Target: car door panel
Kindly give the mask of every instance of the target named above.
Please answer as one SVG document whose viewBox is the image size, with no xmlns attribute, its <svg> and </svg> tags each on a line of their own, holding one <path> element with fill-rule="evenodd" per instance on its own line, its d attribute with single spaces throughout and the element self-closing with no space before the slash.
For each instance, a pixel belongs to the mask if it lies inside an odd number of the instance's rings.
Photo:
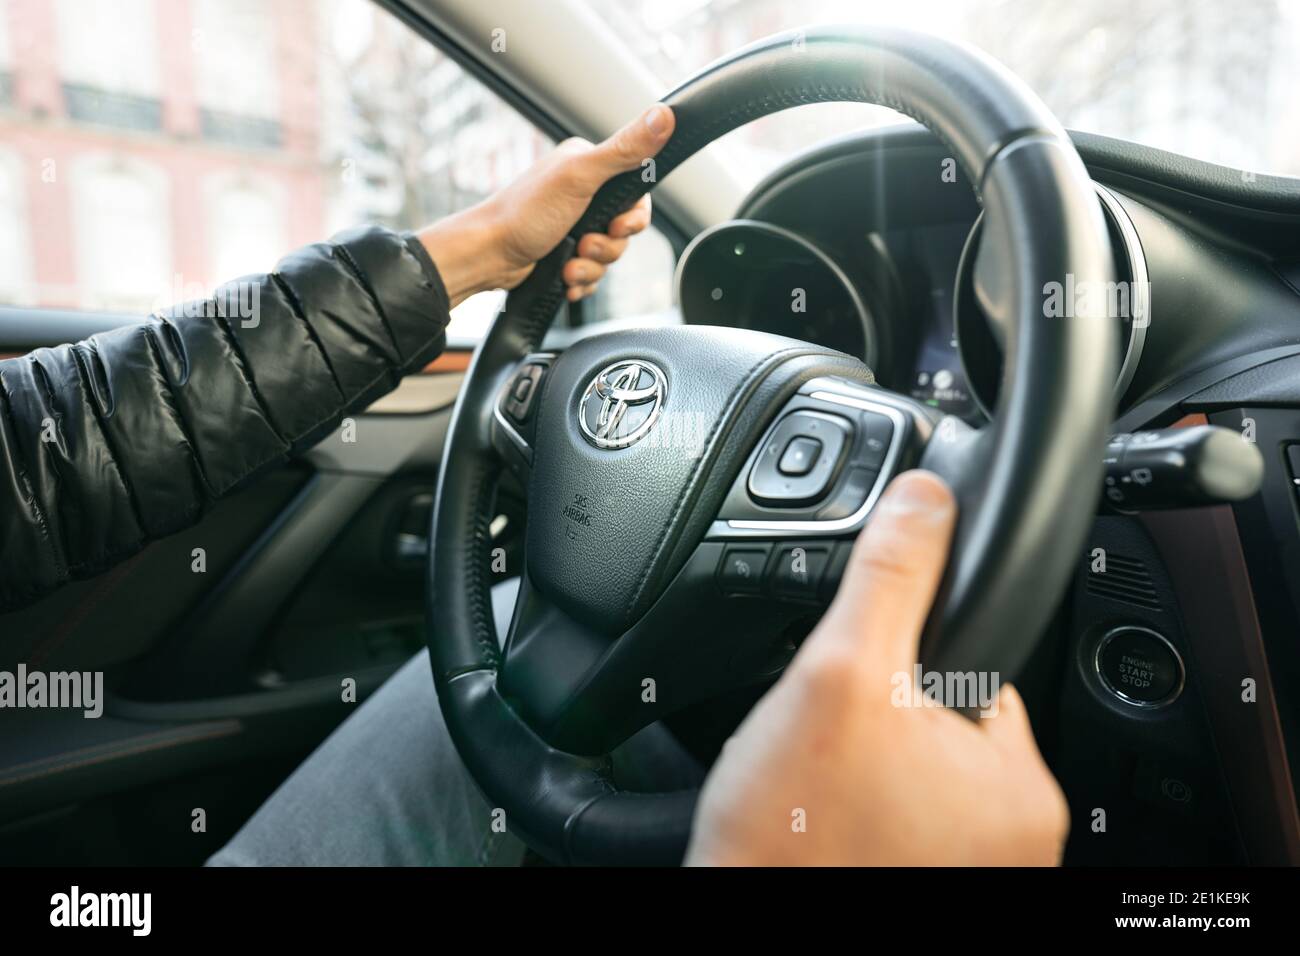
<svg viewBox="0 0 1300 956">
<path fill-rule="evenodd" d="M 304 455 L 218 503 L 196 526 L 160 541 L 97 578 L 72 584 L 34 604 L 0 617 L 0 669 L 103 673 L 103 716 L 92 718 L 68 709 L 29 709 L 0 713 L 0 858 L 24 841 L 17 836 L 45 826 L 52 811 L 152 788 L 153 798 L 202 774 L 220 773 L 233 788 L 265 790 L 273 775 L 254 785 L 244 771 L 269 758 L 290 767 L 421 646 L 422 554 L 410 507 L 431 497 L 448 417 L 470 354 L 463 346 L 450 351 Z M 82 338 L 132 319 L 102 315 L 5 309 L 0 314 L 0 354 L 13 355 Z"/>
</svg>

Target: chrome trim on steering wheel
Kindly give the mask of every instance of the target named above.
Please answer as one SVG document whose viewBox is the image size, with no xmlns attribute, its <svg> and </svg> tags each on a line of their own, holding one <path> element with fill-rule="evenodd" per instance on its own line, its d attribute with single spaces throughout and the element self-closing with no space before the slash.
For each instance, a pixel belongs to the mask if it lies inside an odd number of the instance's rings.
<svg viewBox="0 0 1300 956">
<path fill-rule="evenodd" d="M 901 450 L 906 423 L 903 413 L 898 409 L 869 399 L 823 389 L 811 393 L 809 397 L 821 401 L 884 415 L 890 418 L 895 428 L 878 477 L 863 503 L 854 513 L 844 518 L 815 520 L 789 519 L 732 519 L 714 522 L 705 540 L 720 540 L 738 538 L 770 537 L 774 535 L 832 535 L 856 531 L 861 527 L 892 476 Z"/>
<path fill-rule="evenodd" d="M 525 440 L 503 414 L 498 403 L 493 408 L 494 418 L 521 453 L 527 458 L 531 459 L 532 449 Z"/>
</svg>

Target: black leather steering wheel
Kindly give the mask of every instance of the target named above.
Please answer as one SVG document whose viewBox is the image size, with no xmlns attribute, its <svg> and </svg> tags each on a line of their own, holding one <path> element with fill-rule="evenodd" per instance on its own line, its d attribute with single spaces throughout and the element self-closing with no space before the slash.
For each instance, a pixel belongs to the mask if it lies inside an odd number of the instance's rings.
<svg viewBox="0 0 1300 956">
<path fill-rule="evenodd" d="M 847 550 L 885 484 L 899 470 L 918 465 L 939 472 L 954 487 L 961 509 L 952 556 L 923 644 L 925 664 L 940 671 L 992 671 L 1014 678 L 1062 594 L 1093 513 L 1115 377 L 1116 325 L 1100 316 L 1044 317 L 1045 282 L 1112 282 L 1115 277 L 1107 230 L 1090 179 L 1063 129 L 1030 90 L 1001 66 L 973 49 L 908 30 L 845 27 L 777 35 L 745 48 L 686 82 L 664 99 L 677 113 L 676 133 L 656 160 L 658 180 L 707 143 L 757 117 L 813 101 L 859 101 L 885 105 L 923 122 L 947 145 L 982 198 L 985 225 L 976 271 L 983 302 L 1005 335 L 1006 371 L 992 425 L 975 431 L 874 385 L 872 373 L 858 359 L 814 345 L 736 328 L 674 327 L 615 332 L 584 339 L 558 356 L 537 352 L 563 296 L 559 270 L 582 233 L 599 230 L 653 186 L 635 170 L 605 184 L 568 238 L 510 296 L 475 355 L 449 429 L 432 523 L 428 597 L 428 639 L 440 703 L 456 748 L 489 802 L 505 811 L 508 828 L 549 859 L 570 863 L 676 863 L 686 845 L 697 792 L 632 793 L 615 786 L 607 753 L 639 728 L 724 690 L 772 679 L 794 652 L 791 636 L 817 617 L 836 585 Z M 524 577 L 504 650 L 498 646 L 492 615 L 491 511 L 497 479 L 508 467 L 528 482 Z M 793 437 L 815 437 L 808 476 L 791 475 L 772 464 Z"/>
</svg>

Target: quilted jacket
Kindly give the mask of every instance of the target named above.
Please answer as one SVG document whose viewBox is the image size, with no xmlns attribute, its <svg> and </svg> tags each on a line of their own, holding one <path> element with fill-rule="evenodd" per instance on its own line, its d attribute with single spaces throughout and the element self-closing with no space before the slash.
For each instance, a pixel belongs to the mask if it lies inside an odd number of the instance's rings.
<svg viewBox="0 0 1300 956">
<path fill-rule="evenodd" d="M 443 350 L 449 302 L 435 265 L 415 237 L 372 227 L 353 230 L 290 254 L 269 274 L 247 277 L 220 287 L 212 297 L 79 342 L 0 361 L 0 612 L 24 605 L 67 582 L 100 573 L 158 538 L 194 524 L 214 501 L 328 435 L 344 416 L 366 406 Z"/>
</svg>

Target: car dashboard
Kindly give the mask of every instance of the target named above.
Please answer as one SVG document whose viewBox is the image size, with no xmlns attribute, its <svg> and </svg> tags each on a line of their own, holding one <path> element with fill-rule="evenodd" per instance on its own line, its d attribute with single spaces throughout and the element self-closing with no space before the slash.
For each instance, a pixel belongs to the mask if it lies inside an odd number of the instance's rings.
<svg viewBox="0 0 1300 956">
<path fill-rule="evenodd" d="M 1232 428 L 1264 453 L 1265 475 L 1261 492 L 1229 506 L 1122 512 L 1106 508 L 1101 488 L 1079 487 L 1100 502 L 1074 585 L 1022 686 L 1029 688 L 1043 745 L 1071 801 L 1074 828 L 1067 863 L 1296 863 L 1300 858 L 1296 770 L 1300 768 L 1300 247 L 1300 181 L 1219 167 L 1119 140 L 1079 133 L 1071 134 L 1097 188 L 1110 233 L 1121 299 L 1107 310 L 1120 327 L 1114 433 L 1206 423 Z M 791 160 L 755 187 L 732 220 L 707 230 L 692 240 L 678 263 L 675 286 L 684 322 L 764 330 L 835 348 L 865 360 L 880 384 L 979 427 L 995 417 L 1003 368 L 998 336 L 983 313 L 970 271 L 980 238 L 980 207 L 975 191 L 938 141 L 918 126 L 863 131 L 819 146 Z M 1116 689 L 1108 658 L 1120 646 L 1143 649 L 1162 682 L 1162 693 L 1148 699 Z M 1098 839 L 1098 808 L 1105 829 L 1114 839 Z"/>
</svg>

